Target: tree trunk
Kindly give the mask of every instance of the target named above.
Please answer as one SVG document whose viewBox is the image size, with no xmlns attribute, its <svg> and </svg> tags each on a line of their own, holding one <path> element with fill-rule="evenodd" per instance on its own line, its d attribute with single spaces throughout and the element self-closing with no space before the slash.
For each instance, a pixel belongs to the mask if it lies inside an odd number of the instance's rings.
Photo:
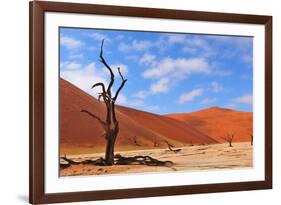
<svg viewBox="0 0 281 205">
<path fill-rule="evenodd" d="M 253 146 L 253 135 L 251 133 L 251 146 Z"/>
<path fill-rule="evenodd" d="M 116 138 L 118 134 L 118 127 L 115 128 L 110 130 L 106 135 L 106 145 L 105 160 L 107 165 L 113 165 L 114 163 L 114 149 Z"/>
</svg>

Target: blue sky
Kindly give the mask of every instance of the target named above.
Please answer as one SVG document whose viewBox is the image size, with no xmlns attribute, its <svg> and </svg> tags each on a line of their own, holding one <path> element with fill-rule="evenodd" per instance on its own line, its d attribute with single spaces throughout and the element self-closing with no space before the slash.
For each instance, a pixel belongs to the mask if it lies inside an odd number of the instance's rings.
<svg viewBox="0 0 281 205">
<path fill-rule="evenodd" d="M 105 39 L 104 50 L 104 57 L 116 74 L 116 81 L 112 91 L 115 92 L 121 82 L 116 67 L 120 67 L 123 74 L 128 80 L 117 101 L 118 104 L 150 112 L 161 114 L 190 112 L 214 106 L 234 109 L 244 111 L 252 111 L 253 69 L 252 63 L 253 53 L 253 37 L 244 37 L 209 35 L 149 32 L 122 31 L 72 28 L 60 28 L 60 76 L 69 81 L 91 95 L 96 96 L 100 89 L 89 89 L 95 82 L 109 83 L 109 73 L 99 61 L 99 52 L 102 39 Z"/>
</svg>

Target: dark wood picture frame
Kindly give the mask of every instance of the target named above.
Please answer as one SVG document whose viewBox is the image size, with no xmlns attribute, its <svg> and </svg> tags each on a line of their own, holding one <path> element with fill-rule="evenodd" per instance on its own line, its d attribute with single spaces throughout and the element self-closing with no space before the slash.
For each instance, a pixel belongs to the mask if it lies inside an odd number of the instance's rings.
<svg viewBox="0 0 281 205">
<path fill-rule="evenodd" d="M 30 163 L 29 168 L 29 202 L 35 204 L 48 203 L 67 202 L 97 200 L 145 197 L 190 194 L 233 191 L 247 190 L 268 189 L 272 188 L 272 17 L 270 16 L 231 14 L 207 12 L 143 8 L 130 7 L 110 6 L 86 4 L 47 2 L 34 1 L 30 3 L 30 34 L 29 38 L 30 46 L 30 71 L 29 75 L 30 79 L 30 126 L 29 159 Z M 265 181 L 260 181 L 225 183 L 198 185 L 191 185 L 128 189 L 97 191 L 62 193 L 46 194 L 44 188 L 44 113 L 44 101 L 45 97 L 44 86 L 44 12 L 61 12 L 85 14 L 93 14 L 150 18 L 192 20 L 218 22 L 258 24 L 265 26 L 265 69 L 264 73 L 265 79 L 265 160 Z"/>
</svg>

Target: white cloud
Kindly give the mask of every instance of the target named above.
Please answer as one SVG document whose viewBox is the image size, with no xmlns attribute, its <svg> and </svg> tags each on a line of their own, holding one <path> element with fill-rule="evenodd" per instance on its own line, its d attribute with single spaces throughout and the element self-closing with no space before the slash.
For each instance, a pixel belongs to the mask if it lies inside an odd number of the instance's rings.
<svg viewBox="0 0 281 205">
<path fill-rule="evenodd" d="M 252 105 L 253 99 L 252 95 L 250 94 L 246 94 L 244 95 L 243 95 L 232 100 L 234 102 L 232 102 L 228 104 L 224 105 L 224 107 L 231 109 L 237 108 L 236 107 L 240 104 L 245 104 Z"/>
<path fill-rule="evenodd" d="M 142 90 L 140 91 L 136 92 L 138 93 L 133 94 L 133 96 L 141 99 L 145 99 L 148 95 L 149 97 L 149 92 L 147 91 Z"/>
<path fill-rule="evenodd" d="M 101 92 L 101 88 L 97 87 L 91 90 L 91 86 L 95 84 L 96 83 L 101 82 L 105 84 L 105 86 L 108 86 L 108 84 L 110 77 L 108 70 L 101 65 L 98 68 L 95 63 L 91 63 L 84 66 L 83 65 L 72 62 L 68 62 L 61 65 L 61 77 L 68 81 L 72 83 L 84 91 L 95 97 L 98 96 L 95 94 Z M 127 65 L 121 64 L 113 64 L 115 65 L 111 65 L 111 67 L 117 79 L 118 78 L 119 78 L 117 67 L 120 67 L 123 76 L 126 76 L 128 72 L 128 68 Z M 114 90 L 112 92 L 114 95 Z"/>
<path fill-rule="evenodd" d="M 127 98 L 122 94 L 120 92 L 116 101 L 117 104 L 126 105 L 128 103 Z"/>
<path fill-rule="evenodd" d="M 69 59 L 82 59 L 84 57 L 83 53 L 79 53 L 81 54 L 71 54 L 69 55 Z"/>
<path fill-rule="evenodd" d="M 222 46 L 227 48 L 222 54 L 220 57 L 225 58 L 238 58 L 245 62 L 245 60 L 249 63 L 251 62 L 252 54 L 253 39 L 252 37 L 224 36 L 218 36 L 214 35 L 212 36 L 208 36 L 207 38 L 211 40 L 212 40 L 213 44 L 217 46 L 219 48 Z"/>
<path fill-rule="evenodd" d="M 139 41 L 135 40 L 133 40 L 132 44 L 132 48 L 136 50 L 141 51 L 145 50 L 151 47 L 152 45 L 152 43 L 150 41 L 144 40 Z"/>
<path fill-rule="evenodd" d="M 210 72 L 208 74 L 212 76 L 216 76 L 221 77 L 232 75 L 232 71 L 227 70 L 215 69 L 210 69 Z"/>
<path fill-rule="evenodd" d="M 118 46 L 118 50 L 122 52 L 129 52 L 131 49 L 130 45 L 126 44 L 123 42 L 121 42 Z"/>
<path fill-rule="evenodd" d="M 251 105 L 253 101 L 253 98 L 251 94 L 246 94 L 244 95 L 239 97 L 234 100 L 238 103 L 246 104 L 250 104 Z"/>
<path fill-rule="evenodd" d="M 214 103 L 218 101 L 217 98 L 206 98 L 200 102 L 198 103 L 201 105 L 210 104 Z"/>
<path fill-rule="evenodd" d="M 216 49 L 211 46 L 207 41 L 201 38 L 197 37 L 191 37 L 191 35 L 188 39 L 187 37 L 183 45 L 183 51 L 186 52 L 193 54 L 197 53 L 199 55 L 204 57 L 208 57 L 216 55 L 217 53 Z"/>
<path fill-rule="evenodd" d="M 140 100 L 128 101 L 126 97 L 124 95 L 120 94 L 119 93 L 117 100 L 117 104 L 125 106 L 134 107 L 140 109 L 142 109 L 148 111 L 154 111 L 158 109 L 160 107 L 152 105 L 148 105 L 143 101 L 145 100 Z"/>
<path fill-rule="evenodd" d="M 180 43 L 184 43 L 186 40 L 185 36 L 180 34 L 170 34 L 166 35 L 168 38 L 168 43 L 173 44 Z"/>
<path fill-rule="evenodd" d="M 237 107 L 238 106 L 234 103 L 230 103 L 223 106 L 226 108 L 233 109 Z"/>
<path fill-rule="evenodd" d="M 209 71 L 208 75 L 222 77 L 232 75 L 232 71 L 228 70 L 224 68 L 224 64 L 222 62 L 216 61 L 212 61 L 214 62 L 211 62 L 209 67 Z"/>
<path fill-rule="evenodd" d="M 154 94 L 167 93 L 170 89 L 170 83 L 169 79 L 165 78 L 162 78 L 151 84 L 150 87 L 147 91 L 143 90 L 136 92 L 138 93 L 133 94 L 133 96 L 137 98 L 144 99 L 148 97 L 149 96 L 156 95 Z"/>
<path fill-rule="evenodd" d="M 208 67 L 208 63 L 205 59 L 201 58 L 190 58 L 192 59 L 181 58 L 173 59 L 168 57 L 158 62 L 154 61 L 151 69 L 146 69 L 143 73 L 143 77 L 153 79 L 154 81 L 150 86 L 148 90 L 144 90 L 140 91 L 133 96 L 143 99 L 149 96 L 161 93 L 166 93 L 170 91 L 172 87 L 177 86 L 178 82 L 186 78 L 190 75 L 195 73 L 199 73 L 208 74 L 209 72 Z"/>
<path fill-rule="evenodd" d="M 148 65 L 153 64 L 156 57 L 157 56 L 147 53 L 145 53 L 141 58 L 139 61 L 140 64 L 143 64 Z"/>
<path fill-rule="evenodd" d="M 104 75 L 104 72 L 100 72 L 100 71 L 101 70 L 96 67 L 95 63 L 91 63 L 87 65 L 82 69 L 68 70 L 61 71 L 61 77 L 66 80 L 70 82 L 89 94 L 96 97 L 96 93 L 101 92 L 100 86 L 94 89 L 90 89 L 92 88 L 90 87 L 96 83 L 101 82 L 105 84 L 106 87 L 108 84 L 107 80 L 107 76 Z"/>
<path fill-rule="evenodd" d="M 195 73 L 207 73 L 209 72 L 208 67 L 208 63 L 205 59 L 201 58 L 190 58 L 192 59 L 181 58 L 173 59 L 169 57 L 168 57 L 158 62 L 156 66 L 146 70 L 142 75 L 146 78 L 157 79 L 165 77 L 177 78 L 183 78 L 187 76 L 188 75 Z"/>
<path fill-rule="evenodd" d="M 163 93 L 167 93 L 169 90 L 169 79 L 167 78 L 163 78 L 154 83 L 150 86 L 150 93 L 152 94 Z"/>
<path fill-rule="evenodd" d="M 189 92 L 183 93 L 179 98 L 177 102 L 180 104 L 184 104 L 183 103 L 192 101 L 196 98 L 202 96 L 202 95 L 204 91 L 202 88 L 197 88 L 199 89 L 195 89 Z"/>
<path fill-rule="evenodd" d="M 192 54 L 194 54 L 198 52 L 198 50 L 199 49 L 188 46 L 184 46 L 182 50 L 187 53 Z"/>
<path fill-rule="evenodd" d="M 88 35 L 94 39 L 94 40 L 102 42 L 100 41 L 104 40 L 107 41 L 111 41 L 111 40 L 107 35 L 96 32 L 93 32 Z"/>
<path fill-rule="evenodd" d="M 222 85 L 215 81 L 214 81 L 212 82 L 211 83 L 211 87 L 213 92 L 217 93 L 222 91 L 224 89 Z"/>
<path fill-rule="evenodd" d="M 79 69 L 83 66 L 80 64 L 75 62 L 65 61 L 67 62 L 62 62 L 61 65 L 61 69 L 64 70 L 72 70 Z"/>
<path fill-rule="evenodd" d="M 83 45 L 82 41 L 79 40 L 71 37 L 66 36 L 62 36 L 60 40 L 60 44 L 68 49 L 73 49 L 81 47 Z"/>
<path fill-rule="evenodd" d="M 146 40 L 133 40 L 132 42 L 128 43 L 121 42 L 118 46 L 118 50 L 122 52 L 141 51 L 143 51 L 148 49 L 152 47 L 153 47 L 153 42 Z"/>
</svg>

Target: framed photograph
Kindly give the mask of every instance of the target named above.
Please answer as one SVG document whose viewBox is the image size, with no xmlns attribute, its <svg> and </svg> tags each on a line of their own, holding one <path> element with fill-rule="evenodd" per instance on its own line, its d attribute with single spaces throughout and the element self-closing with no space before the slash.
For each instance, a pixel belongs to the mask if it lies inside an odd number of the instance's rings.
<svg viewBox="0 0 281 205">
<path fill-rule="evenodd" d="M 144 8 L 34 1 L 30 3 L 30 202 L 34 204 L 174 195 L 264 189 L 270 189 L 272 185 L 272 17 L 268 16 Z"/>
</svg>

